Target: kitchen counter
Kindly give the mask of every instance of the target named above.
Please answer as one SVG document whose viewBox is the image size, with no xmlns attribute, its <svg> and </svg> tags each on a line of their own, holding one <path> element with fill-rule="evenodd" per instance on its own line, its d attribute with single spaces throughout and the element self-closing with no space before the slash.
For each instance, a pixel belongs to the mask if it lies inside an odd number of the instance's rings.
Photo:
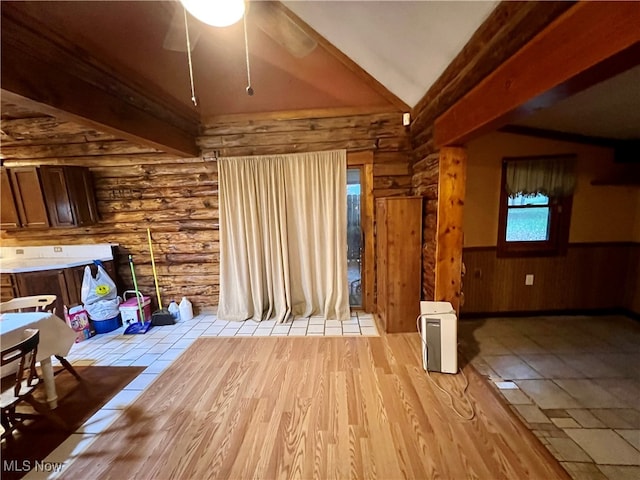
<svg viewBox="0 0 640 480">
<path fill-rule="evenodd" d="M 0 273 L 5 274 L 29 272 L 68 268 L 90 264 L 95 260 L 108 261 L 113 259 L 112 247 L 117 246 L 113 244 L 98 244 L 94 245 L 86 245 L 34 247 L 1 247 Z"/>
</svg>

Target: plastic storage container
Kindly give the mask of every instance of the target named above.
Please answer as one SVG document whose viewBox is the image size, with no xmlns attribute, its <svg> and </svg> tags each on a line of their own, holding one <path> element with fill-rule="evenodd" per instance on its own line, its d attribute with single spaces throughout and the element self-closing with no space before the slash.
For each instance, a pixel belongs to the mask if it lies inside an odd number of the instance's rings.
<svg viewBox="0 0 640 480">
<path fill-rule="evenodd" d="M 97 334 L 107 333 L 113 331 L 121 326 L 120 317 L 120 313 L 118 315 L 112 318 L 107 319 L 103 320 L 96 320 L 90 319 L 91 326 L 93 324 L 94 329 Z"/>
<path fill-rule="evenodd" d="M 176 300 L 172 300 L 169 305 L 168 308 L 169 313 L 174 317 L 176 321 L 180 321 L 180 310 L 178 304 L 174 301 Z"/>
<path fill-rule="evenodd" d="M 119 308 L 120 314 L 122 318 L 122 322 L 126 325 L 140 321 L 138 302 L 135 296 L 135 291 L 126 291 L 124 294 L 124 302 L 120 304 Z M 139 294 L 142 305 L 145 322 L 151 320 L 151 314 L 150 297 Z M 133 295 L 128 299 L 128 295 Z"/>
<path fill-rule="evenodd" d="M 183 297 L 179 305 L 180 321 L 187 321 L 193 319 L 193 311 L 191 302 L 185 297 Z"/>
</svg>

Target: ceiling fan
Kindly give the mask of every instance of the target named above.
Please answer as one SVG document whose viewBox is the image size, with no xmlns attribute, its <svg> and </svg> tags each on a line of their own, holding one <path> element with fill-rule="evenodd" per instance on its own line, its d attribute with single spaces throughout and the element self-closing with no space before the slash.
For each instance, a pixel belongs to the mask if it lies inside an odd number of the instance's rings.
<svg viewBox="0 0 640 480">
<path fill-rule="evenodd" d="M 284 48 L 293 56 L 297 58 L 303 58 L 312 52 L 317 46 L 316 40 L 297 24 L 290 13 L 282 3 L 271 1 L 247 1 L 244 15 L 274 41 Z M 173 12 L 163 42 L 163 48 L 173 51 L 186 52 L 187 48 L 183 5 L 177 1 L 172 3 Z M 199 40 L 209 26 L 196 20 L 190 15 L 188 28 L 191 52 L 194 50 Z"/>
</svg>

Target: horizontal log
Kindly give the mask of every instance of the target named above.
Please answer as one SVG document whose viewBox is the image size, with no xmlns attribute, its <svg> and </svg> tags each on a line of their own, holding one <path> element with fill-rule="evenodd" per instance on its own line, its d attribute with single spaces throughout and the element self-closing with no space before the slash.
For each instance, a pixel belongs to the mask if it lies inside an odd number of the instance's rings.
<svg viewBox="0 0 640 480">
<path fill-rule="evenodd" d="M 98 178 L 109 178 L 113 177 L 120 178 L 126 177 L 149 178 L 156 176 L 164 176 L 182 174 L 208 174 L 217 175 L 217 163 L 212 161 L 207 162 L 180 164 L 156 164 L 134 165 L 126 165 L 115 167 L 94 167 L 89 170 Z"/>
<path fill-rule="evenodd" d="M 431 199 L 433 200 L 438 198 L 438 185 L 420 185 L 413 188 L 413 194 L 426 197 L 427 199 Z"/>
<path fill-rule="evenodd" d="M 319 143 L 333 141 L 398 137 L 407 136 L 401 124 L 393 125 L 366 127 L 332 128 L 317 130 L 312 129 L 300 131 L 258 133 L 249 133 L 207 136 L 198 137 L 197 143 L 201 148 L 214 149 L 220 149 L 226 147 L 236 147 L 250 145 L 256 146 L 267 145 L 281 145 L 297 143 Z"/>
<path fill-rule="evenodd" d="M 85 133 L 87 134 L 67 135 L 50 135 L 38 136 L 34 134 L 32 138 L 16 140 L 15 138 L 6 135 L 2 137 L 2 148 L 13 147 L 33 147 L 47 145 L 83 144 L 89 142 L 95 142 L 114 141 L 119 140 L 115 135 L 100 133 Z"/>
<path fill-rule="evenodd" d="M 256 155 L 265 155 L 325 151 L 329 150 L 344 149 L 348 151 L 356 151 L 370 149 L 375 149 L 375 143 L 370 140 L 366 139 L 364 140 L 351 140 L 332 142 L 314 143 L 292 144 L 261 146 L 226 147 L 221 149 L 213 149 L 203 148 L 202 151 L 203 156 L 213 156 L 217 153 L 223 157 L 251 156 Z"/>
<path fill-rule="evenodd" d="M 160 151 L 150 147 L 137 145 L 128 141 L 117 140 L 108 142 L 90 142 L 78 144 L 49 145 L 31 146 L 2 146 L 2 152 L 6 159 L 30 159 L 60 157 L 70 157 L 81 156 L 127 154 L 129 155 L 139 153 L 154 153 Z"/>
<path fill-rule="evenodd" d="M 77 166 L 83 166 L 92 169 L 96 167 L 123 167 L 129 165 L 164 164 L 168 163 L 173 164 L 202 163 L 202 159 L 198 157 L 188 158 L 184 158 L 165 153 L 147 153 L 143 154 L 121 155 L 80 156 L 78 157 L 56 158 L 28 159 L 6 159 L 3 165 L 8 167 L 50 165 Z"/>
<path fill-rule="evenodd" d="M 233 134 L 247 134 L 258 133 L 306 131 L 333 129 L 360 128 L 383 128 L 396 125 L 402 126 L 402 114 L 396 112 L 362 115 L 338 116 L 323 118 L 266 119 L 256 119 L 244 118 L 233 121 L 225 120 L 219 123 L 205 125 L 202 132 L 202 136 L 209 136 Z"/>
<path fill-rule="evenodd" d="M 140 222 L 151 226 L 157 222 L 161 222 L 185 220 L 208 220 L 218 222 L 219 217 L 217 209 L 209 209 L 211 210 L 185 211 L 176 210 L 166 211 L 140 212 L 110 212 L 101 214 L 101 223 L 105 224 L 128 223 L 136 223 Z"/>
<path fill-rule="evenodd" d="M 139 188 L 96 188 L 95 192 L 97 201 L 118 200 L 131 200 L 152 199 L 158 197 L 167 199 L 172 198 L 209 197 L 217 204 L 218 190 L 217 184 L 209 186 L 201 186 L 186 188 L 181 186 L 177 187 Z"/>
<path fill-rule="evenodd" d="M 439 178 L 439 172 L 425 171 L 423 172 L 415 173 L 412 178 L 412 187 L 416 188 L 420 186 L 437 185 Z"/>
<path fill-rule="evenodd" d="M 213 210 L 217 212 L 218 201 L 217 197 L 201 197 L 167 198 L 162 197 L 158 198 L 150 198 L 137 200 L 133 199 L 113 200 L 104 200 L 100 202 L 99 211 L 101 215 L 105 215 L 116 212 L 141 212 L 143 213 L 157 211 L 184 211 Z"/>
<path fill-rule="evenodd" d="M 413 151 L 413 159 L 423 158 L 438 151 L 438 147 L 436 146 L 435 139 L 432 137 L 426 142 L 417 146 Z"/>
<path fill-rule="evenodd" d="M 439 153 L 436 152 L 429 155 L 416 162 L 413 166 L 413 170 L 414 174 L 424 172 L 435 172 L 439 171 Z"/>
<path fill-rule="evenodd" d="M 217 173 L 201 173 L 197 174 L 154 175 L 150 175 L 145 178 L 133 177 L 104 177 L 94 176 L 94 182 L 97 189 L 138 189 L 153 193 L 157 187 L 164 186 L 188 189 L 192 187 L 214 186 L 218 187 L 218 177 Z"/>
<path fill-rule="evenodd" d="M 406 176 L 384 177 L 374 177 L 374 191 L 377 189 L 385 189 L 406 188 L 411 187 L 411 176 L 405 175 Z"/>
<path fill-rule="evenodd" d="M 388 163 L 374 164 L 373 173 L 374 177 L 393 176 L 397 176 L 410 175 L 410 168 L 408 162 L 401 163 Z"/>
<path fill-rule="evenodd" d="M 412 156 L 410 152 L 404 152 L 406 151 L 398 152 L 388 152 L 374 151 L 374 164 L 389 163 L 407 163 L 411 161 Z"/>
<path fill-rule="evenodd" d="M 172 277 L 179 278 L 186 275 L 219 275 L 220 271 L 219 263 L 166 264 L 156 262 L 156 270 L 159 277 Z M 135 265 L 136 275 L 147 276 L 153 275 L 152 264 L 142 264 L 138 261 Z"/>
<path fill-rule="evenodd" d="M 60 136 L 70 136 L 101 133 L 94 129 L 72 122 L 61 120 L 51 116 L 40 116 L 36 117 L 7 119 L 0 119 L 0 126 L 3 132 L 15 140 L 27 140 L 37 138 L 42 138 Z"/>
<path fill-rule="evenodd" d="M 213 240 L 211 241 L 199 241 L 175 243 L 166 243 L 154 242 L 153 247 L 154 255 L 181 253 L 187 254 L 193 252 L 212 254 L 220 252 L 219 242 Z M 142 257 L 142 260 L 146 261 L 150 260 L 150 251 L 146 239 L 137 243 L 133 241 L 119 244 L 119 252 L 126 254 L 130 254 Z"/>
<path fill-rule="evenodd" d="M 379 189 L 373 191 L 374 198 L 391 197 L 398 196 L 408 196 L 412 190 L 408 188 L 397 188 L 395 189 Z"/>
</svg>

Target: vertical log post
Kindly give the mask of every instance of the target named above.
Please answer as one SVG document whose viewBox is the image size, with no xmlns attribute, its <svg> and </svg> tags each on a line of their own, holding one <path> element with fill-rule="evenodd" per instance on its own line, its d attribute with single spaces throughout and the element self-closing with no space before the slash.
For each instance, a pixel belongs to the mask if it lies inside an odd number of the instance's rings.
<svg viewBox="0 0 640 480">
<path fill-rule="evenodd" d="M 466 183 L 466 171 L 467 157 L 465 148 L 455 147 L 445 147 L 440 150 L 439 163 L 438 200 L 436 261 L 435 278 L 435 301 L 449 301 L 458 313 L 460 307 L 463 235 L 462 225 Z"/>
</svg>

